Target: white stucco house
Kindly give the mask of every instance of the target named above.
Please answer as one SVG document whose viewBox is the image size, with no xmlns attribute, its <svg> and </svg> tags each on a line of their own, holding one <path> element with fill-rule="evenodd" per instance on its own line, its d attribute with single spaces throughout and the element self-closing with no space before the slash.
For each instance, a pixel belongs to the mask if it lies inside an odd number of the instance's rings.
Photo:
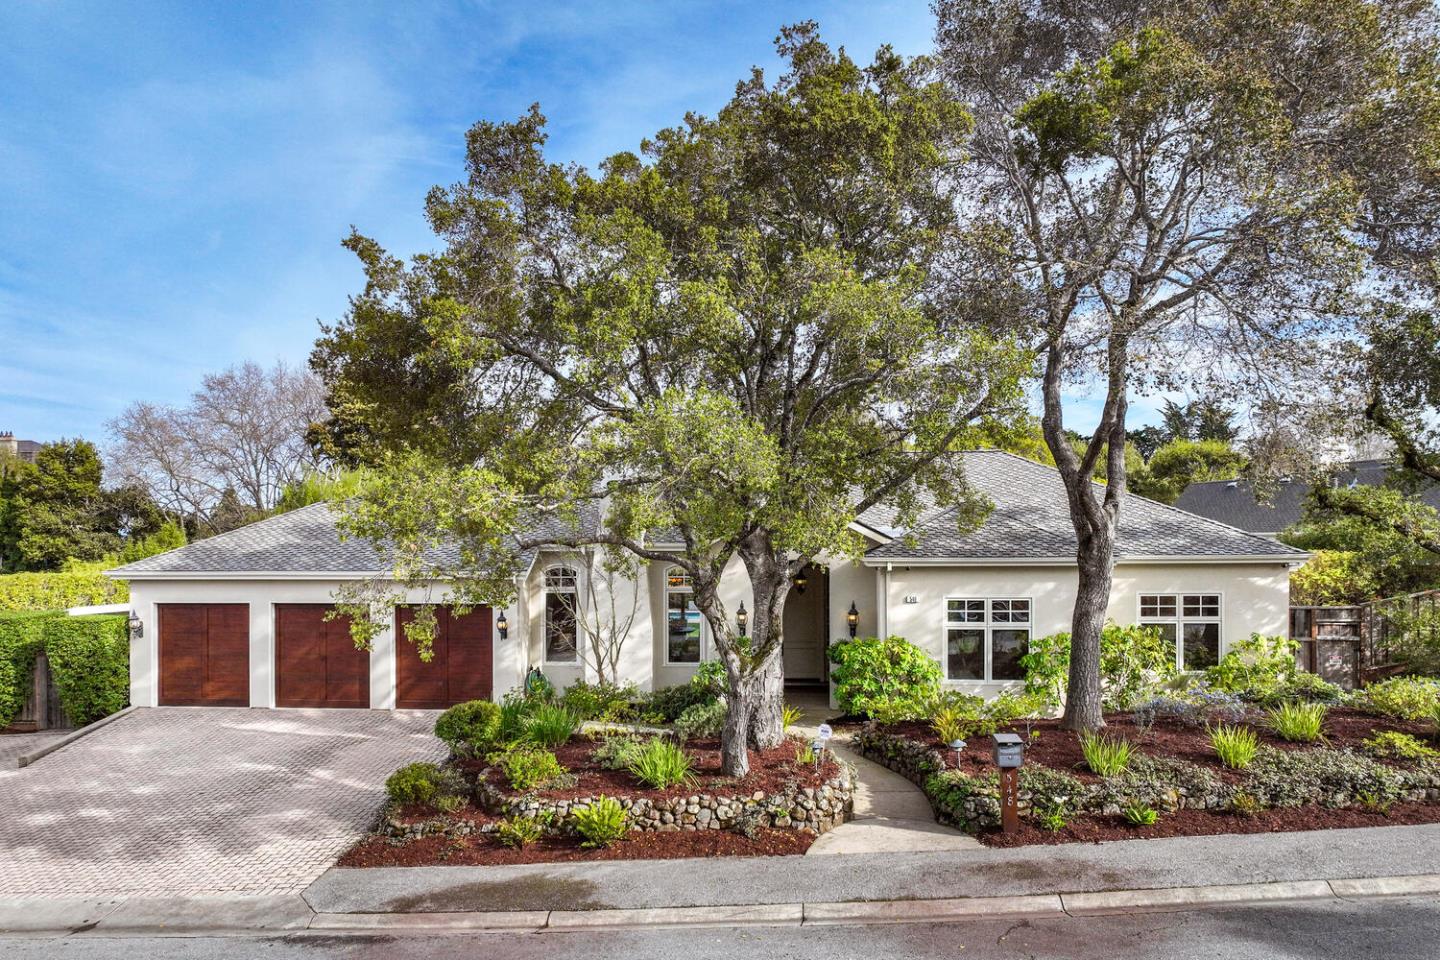
<svg viewBox="0 0 1440 960">
<path fill-rule="evenodd" d="M 344 623 L 323 618 L 340 585 L 384 573 L 381 560 L 367 543 L 339 538 L 328 506 L 317 504 L 110 571 L 130 584 L 132 613 L 131 698 L 134 704 L 289 706 L 392 709 L 441 707 L 475 697 L 500 697 L 536 666 L 561 687 L 586 673 L 576 650 L 575 599 L 601 579 L 569 550 L 540 550 L 527 554 L 515 601 L 505 610 L 480 608 L 461 618 L 442 612 L 432 661 L 423 663 L 400 629 L 409 608 L 381 612 L 390 625 L 367 651 L 356 651 Z M 931 652 L 954 688 L 991 695 L 1023 678 L 1017 661 L 1030 638 L 1068 630 L 1076 589 L 1075 542 L 1059 474 L 1048 467 L 997 450 L 965 453 L 967 479 L 995 505 L 979 529 L 961 536 L 949 509 L 930 510 L 910 531 L 893 529 L 884 510 L 868 510 L 853 526 L 871 545 L 862 560 L 815 564 L 798 579 L 786 604 L 784 652 L 787 682 L 824 685 L 828 678 L 827 645 L 849 635 L 852 610 L 858 635 L 897 634 Z M 1289 573 L 1309 556 L 1278 542 L 1131 495 L 1123 509 L 1109 617 L 1118 623 L 1155 623 L 1175 641 L 1177 664 L 1195 669 L 1214 661 L 1235 640 L 1255 632 L 1280 635 L 1288 629 Z M 650 562 L 637 578 L 609 586 L 633 618 L 621 653 L 620 674 L 646 690 L 684 682 L 711 652 L 705 624 L 689 602 L 687 580 L 679 569 Z M 747 577 L 737 560 L 727 572 L 723 592 L 731 611 L 750 598 Z"/>
</svg>

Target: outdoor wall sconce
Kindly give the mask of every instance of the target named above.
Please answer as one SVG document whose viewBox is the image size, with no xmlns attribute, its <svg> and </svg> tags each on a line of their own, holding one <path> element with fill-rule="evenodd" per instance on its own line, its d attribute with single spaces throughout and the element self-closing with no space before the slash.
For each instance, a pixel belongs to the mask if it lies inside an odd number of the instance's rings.
<svg viewBox="0 0 1440 960">
<path fill-rule="evenodd" d="M 749 615 L 742 601 L 736 613 L 736 622 L 739 636 L 744 637 L 747 630 Z"/>
<path fill-rule="evenodd" d="M 803 568 L 793 579 L 793 584 L 798 593 L 803 593 L 808 583 L 808 578 Z"/>
<path fill-rule="evenodd" d="M 144 635 L 143 622 L 135 611 L 131 611 L 127 619 L 130 638 L 136 640 L 143 639 Z"/>
<path fill-rule="evenodd" d="M 496 623 L 496 627 L 498 631 L 500 639 L 503 641 L 508 639 L 508 620 L 504 611 L 502 610 Z"/>
<path fill-rule="evenodd" d="M 857 633 L 859 617 L 859 612 L 853 600 L 846 615 L 846 619 L 848 627 L 849 635 L 852 639 L 856 637 Z"/>
</svg>

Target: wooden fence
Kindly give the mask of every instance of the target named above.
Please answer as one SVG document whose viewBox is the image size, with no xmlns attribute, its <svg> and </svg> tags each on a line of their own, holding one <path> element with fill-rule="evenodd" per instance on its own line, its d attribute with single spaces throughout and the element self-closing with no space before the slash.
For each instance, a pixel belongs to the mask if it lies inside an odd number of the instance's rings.
<svg viewBox="0 0 1440 960">
<path fill-rule="evenodd" d="M 1399 668 L 1393 657 L 1394 624 L 1392 618 L 1395 611 L 1404 609 L 1410 616 L 1440 611 L 1440 589 L 1382 599 L 1352 606 L 1291 606 L 1290 611 L 1290 637 L 1298 642 L 1297 659 L 1301 667 L 1330 681 L 1351 689 L 1398 672 Z"/>
</svg>

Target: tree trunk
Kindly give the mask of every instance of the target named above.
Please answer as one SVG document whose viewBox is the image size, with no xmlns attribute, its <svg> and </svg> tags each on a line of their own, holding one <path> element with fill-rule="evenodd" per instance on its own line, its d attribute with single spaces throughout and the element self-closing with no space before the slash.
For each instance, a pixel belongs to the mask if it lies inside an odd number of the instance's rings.
<svg viewBox="0 0 1440 960">
<path fill-rule="evenodd" d="M 770 662 L 757 670 L 755 678 L 756 686 L 749 724 L 749 744 L 757 750 L 769 750 L 779 745 L 784 740 L 783 709 L 784 694 L 783 659 L 776 644 L 777 648 Z"/>
<path fill-rule="evenodd" d="M 1061 722 L 1062 729 L 1080 731 L 1096 731 L 1104 726 L 1102 703 L 1100 660 L 1101 639 L 1109 601 L 1112 579 L 1113 534 L 1107 532 L 1082 544 L 1078 560 L 1079 578 L 1071 632 L 1069 674 L 1065 710 Z"/>
<path fill-rule="evenodd" d="M 729 777 L 743 777 L 749 772 L 748 747 L 748 734 L 753 693 L 750 688 L 754 682 L 753 676 L 731 677 L 728 683 L 727 717 L 722 732 L 722 772 Z"/>
</svg>

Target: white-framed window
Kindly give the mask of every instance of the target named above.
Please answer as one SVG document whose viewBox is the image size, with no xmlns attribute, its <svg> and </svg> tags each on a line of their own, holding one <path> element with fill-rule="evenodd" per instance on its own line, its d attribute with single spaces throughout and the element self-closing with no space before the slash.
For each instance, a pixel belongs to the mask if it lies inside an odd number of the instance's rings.
<svg viewBox="0 0 1440 960">
<path fill-rule="evenodd" d="M 1023 598 L 945 598 L 945 668 L 947 680 L 999 681 L 1024 679 L 1024 670 L 1019 660 L 1028 650 L 1032 624 L 1032 602 Z"/>
<path fill-rule="evenodd" d="M 565 664 L 578 663 L 577 595 L 577 573 L 572 567 L 557 565 L 545 569 L 544 614 L 544 659 L 546 663 Z"/>
<path fill-rule="evenodd" d="M 1144 594 L 1139 595 L 1139 624 L 1158 628 L 1168 643 L 1174 645 L 1177 665 L 1182 670 L 1202 670 L 1217 663 L 1222 650 L 1222 595 L 1218 593 Z"/>
<path fill-rule="evenodd" d="M 665 658 L 667 664 L 699 664 L 704 657 L 704 619 L 693 599 L 693 583 L 690 574 L 681 567 L 673 566 L 666 571 L 666 620 L 667 628 Z"/>
</svg>

